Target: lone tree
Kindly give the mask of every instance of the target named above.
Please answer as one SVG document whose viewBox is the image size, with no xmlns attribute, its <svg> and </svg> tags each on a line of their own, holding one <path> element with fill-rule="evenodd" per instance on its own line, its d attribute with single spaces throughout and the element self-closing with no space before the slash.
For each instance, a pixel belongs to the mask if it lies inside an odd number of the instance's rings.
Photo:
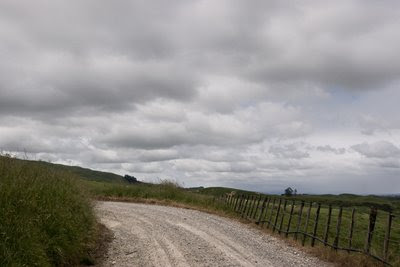
<svg viewBox="0 0 400 267">
<path fill-rule="evenodd" d="M 124 179 L 130 183 L 138 183 L 138 181 L 134 176 L 126 175 L 125 174 Z"/>
<path fill-rule="evenodd" d="M 284 190 L 284 195 L 289 197 L 293 195 L 294 191 L 291 187 L 289 187 Z"/>
</svg>

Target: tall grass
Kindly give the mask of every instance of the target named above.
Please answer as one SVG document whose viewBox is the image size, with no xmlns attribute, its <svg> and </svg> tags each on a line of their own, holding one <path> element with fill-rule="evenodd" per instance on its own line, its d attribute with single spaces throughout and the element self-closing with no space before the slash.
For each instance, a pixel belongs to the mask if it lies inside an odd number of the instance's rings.
<svg viewBox="0 0 400 267">
<path fill-rule="evenodd" d="M 0 266 L 47 266 L 74 265 L 84 258 L 95 231 L 95 220 L 90 201 L 71 175 L 64 172 L 58 172 L 41 165 L 29 164 L 7 157 L 0 156 Z"/>
</svg>

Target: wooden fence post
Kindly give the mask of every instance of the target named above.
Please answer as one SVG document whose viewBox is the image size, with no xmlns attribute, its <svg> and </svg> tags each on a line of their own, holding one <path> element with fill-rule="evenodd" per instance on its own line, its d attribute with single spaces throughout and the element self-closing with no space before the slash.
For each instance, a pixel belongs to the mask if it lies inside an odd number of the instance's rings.
<svg viewBox="0 0 400 267">
<path fill-rule="evenodd" d="M 392 220 L 394 217 L 394 215 L 390 213 L 389 212 L 388 218 L 386 231 L 385 235 L 384 246 L 384 260 L 387 261 L 388 261 L 389 243 L 391 231 L 392 224 Z"/>
<path fill-rule="evenodd" d="M 340 236 L 340 232 L 342 217 L 343 207 L 340 207 L 339 210 L 338 218 L 336 228 L 336 233 L 333 245 L 333 247 L 336 251 L 338 249 Z"/>
<path fill-rule="evenodd" d="M 248 215 L 250 220 L 252 219 L 252 215 L 256 206 L 257 202 L 257 197 L 255 194 L 253 197 L 253 201 L 250 212 L 249 211 L 249 215 Z"/>
<path fill-rule="evenodd" d="M 374 231 L 376 221 L 377 213 L 377 209 L 376 207 L 372 207 L 370 211 L 369 222 L 369 224 L 367 236 L 365 244 L 365 253 L 368 255 L 370 253 L 370 249 Z"/>
<path fill-rule="evenodd" d="M 315 217 L 315 222 L 313 231 L 313 235 L 311 243 L 311 245 L 313 248 L 315 244 L 315 240 L 317 236 L 317 231 L 319 219 L 319 217 L 321 205 L 322 204 L 318 203 L 317 209 Z"/>
<path fill-rule="evenodd" d="M 307 235 L 306 235 L 307 233 L 309 222 L 312 206 L 313 203 L 310 200 L 310 203 L 307 213 L 306 221 L 304 230 L 303 235 L 302 246 L 306 245 L 305 244 L 306 239 Z"/>
<path fill-rule="evenodd" d="M 295 233 L 294 238 L 296 240 L 297 240 L 298 234 L 300 231 L 301 223 L 302 219 L 302 215 L 304 207 L 304 201 L 301 201 L 300 208 L 298 216 L 298 219 Z"/>
<path fill-rule="evenodd" d="M 250 197 L 250 195 L 248 195 L 244 203 L 244 206 L 241 214 L 242 218 L 243 218 L 246 212 L 246 211 Z"/>
<path fill-rule="evenodd" d="M 235 208 L 234 210 L 237 212 L 239 210 L 240 200 L 242 199 L 242 195 L 238 195 L 236 199 Z"/>
<path fill-rule="evenodd" d="M 246 202 L 244 211 L 242 217 L 245 217 L 246 218 L 249 208 L 248 208 L 251 202 L 251 197 L 253 196 L 249 195 Z"/>
<path fill-rule="evenodd" d="M 250 214 L 250 213 L 252 210 L 254 203 L 254 198 L 253 194 L 250 198 L 249 206 L 247 211 L 246 213 L 246 217 L 248 218 Z"/>
<path fill-rule="evenodd" d="M 236 213 L 239 207 L 241 195 L 238 195 L 235 202 L 234 210 Z"/>
<path fill-rule="evenodd" d="M 284 221 L 285 214 L 286 212 L 287 200 L 285 199 L 283 207 L 283 210 L 281 219 L 279 229 L 279 234 L 281 234 Z"/>
<path fill-rule="evenodd" d="M 245 206 L 247 199 L 246 195 L 243 195 L 243 199 L 241 204 L 241 208 L 239 212 L 242 214 L 245 207 Z"/>
<path fill-rule="evenodd" d="M 238 195 L 237 195 L 234 201 L 234 203 L 233 210 L 236 211 L 237 205 L 239 201 L 240 196 Z"/>
<path fill-rule="evenodd" d="M 349 234 L 349 243 L 348 245 L 351 250 L 352 247 L 352 242 L 354 229 L 355 219 L 355 211 L 356 211 L 354 207 L 352 210 L 352 211 L 350 227 Z"/>
<path fill-rule="evenodd" d="M 272 223 L 272 219 L 273 213 L 275 206 L 276 200 L 274 197 L 273 201 L 272 206 L 270 210 L 270 214 L 269 216 L 268 223 L 267 227 L 269 228 Z"/>
<path fill-rule="evenodd" d="M 330 227 L 331 219 L 332 209 L 332 205 L 329 205 L 328 210 L 327 220 L 324 236 L 324 244 L 326 247 L 328 243 L 328 239 Z"/>
<path fill-rule="evenodd" d="M 242 199 L 240 208 L 239 212 L 241 215 L 245 206 L 246 199 L 246 195 L 243 195 L 243 199 Z"/>
<path fill-rule="evenodd" d="M 252 201 L 252 195 L 249 195 L 246 205 L 245 214 L 244 212 L 244 217 L 247 218 L 247 215 L 250 209 Z"/>
<path fill-rule="evenodd" d="M 273 232 L 275 232 L 276 228 L 279 215 L 281 206 L 282 198 L 279 198 L 279 202 L 277 211 L 276 216 L 274 222 L 273 228 Z"/>
<path fill-rule="evenodd" d="M 245 196 L 243 194 L 240 196 L 239 203 L 237 208 L 237 212 L 240 213 L 241 211 L 244 199 Z"/>
<path fill-rule="evenodd" d="M 290 229 L 292 219 L 295 203 L 295 202 L 296 201 L 292 200 L 291 208 L 288 222 L 286 232 L 285 234 L 286 238 L 288 237 Z"/>
<path fill-rule="evenodd" d="M 255 209 L 251 211 L 253 212 L 251 213 L 250 217 L 253 219 L 257 218 L 256 217 L 260 202 L 261 202 L 261 199 L 262 197 L 260 193 L 257 203 L 257 205 L 255 205 Z"/>
<path fill-rule="evenodd" d="M 267 218 L 267 214 L 270 206 L 271 201 L 271 197 L 269 197 L 265 208 L 265 211 L 262 218 L 263 218 L 262 220 L 261 227 L 263 227 L 267 219 L 265 218 Z"/>
<path fill-rule="evenodd" d="M 263 213 L 266 207 L 265 205 L 267 200 L 267 198 L 269 202 L 269 197 L 265 196 L 265 197 L 261 206 L 261 207 L 258 219 L 256 223 L 257 224 L 259 225 L 260 224 Z"/>
</svg>

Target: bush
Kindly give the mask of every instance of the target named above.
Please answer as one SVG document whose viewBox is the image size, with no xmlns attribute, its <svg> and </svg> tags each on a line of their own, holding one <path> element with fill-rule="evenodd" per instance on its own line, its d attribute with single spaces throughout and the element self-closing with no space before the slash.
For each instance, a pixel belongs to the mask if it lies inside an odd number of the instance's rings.
<svg viewBox="0 0 400 267">
<path fill-rule="evenodd" d="M 90 201 L 71 175 L 63 172 L 57 172 L 41 165 L 29 164 L 7 157 L 0 157 L 0 266 L 38 266 L 71 265 L 78 264 L 80 259 L 84 258 L 90 242 L 94 238 L 95 220 Z"/>
</svg>

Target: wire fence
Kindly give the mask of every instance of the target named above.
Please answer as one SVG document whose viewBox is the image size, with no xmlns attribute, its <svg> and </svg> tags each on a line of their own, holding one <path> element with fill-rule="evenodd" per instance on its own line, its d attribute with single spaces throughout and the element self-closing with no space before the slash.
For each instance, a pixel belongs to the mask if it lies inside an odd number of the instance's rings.
<svg viewBox="0 0 400 267">
<path fill-rule="evenodd" d="M 330 247 L 335 250 L 362 253 L 390 266 L 400 266 L 400 216 L 374 207 L 347 207 L 324 204 L 316 202 L 308 202 L 290 199 L 290 198 L 255 195 L 243 195 L 227 194 L 219 200 L 242 217 L 252 221 L 261 227 L 266 227 L 288 238 L 289 236 L 301 243 L 303 246 L 307 245 L 314 246 L 318 243 L 323 246 Z"/>
</svg>

